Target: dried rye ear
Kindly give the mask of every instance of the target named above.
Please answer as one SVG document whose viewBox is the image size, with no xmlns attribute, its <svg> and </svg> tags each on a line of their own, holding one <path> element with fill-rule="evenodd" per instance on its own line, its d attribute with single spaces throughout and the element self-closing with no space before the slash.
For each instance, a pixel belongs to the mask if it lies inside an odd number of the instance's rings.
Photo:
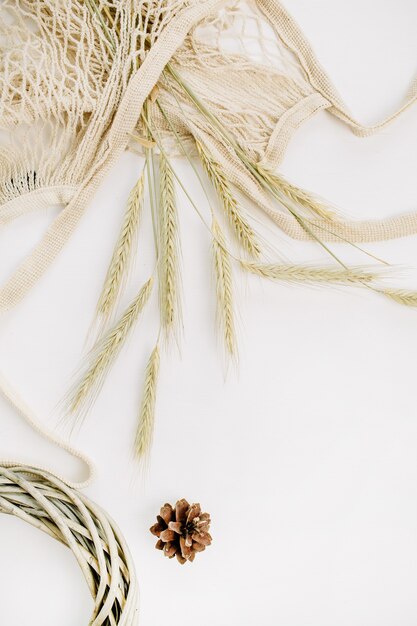
<svg viewBox="0 0 417 626">
<path fill-rule="evenodd" d="M 97 307 L 97 314 L 107 321 L 111 315 L 114 309 L 126 279 L 132 259 L 143 207 L 144 195 L 144 172 L 142 174 L 128 196 L 127 206 L 122 225 L 114 250 Z"/>
<path fill-rule="evenodd" d="M 119 321 L 107 333 L 90 352 L 86 369 L 81 379 L 69 396 L 69 409 L 72 414 L 84 408 L 88 409 L 90 403 L 99 391 L 110 368 L 114 362 L 139 316 L 147 302 L 152 291 L 153 283 L 153 278 L 150 278 L 142 288 L 137 296 L 128 307 Z"/>
<path fill-rule="evenodd" d="M 241 266 L 247 271 L 262 277 L 277 281 L 290 282 L 322 283 L 351 285 L 356 284 L 360 285 L 367 284 L 374 282 L 378 276 L 378 272 L 359 267 L 322 267 L 295 265 L 265 264 L 248 263 L 241 261 Z"/>
<path fill-rule="evenodd" d="M 134 452 L 136 457 L 140 459 L 148 455 L 152 444 L 155 418 L 156 392 L 160 362 L 159 346 L 157 344 L 150 356 L 146 369 L 144 387 L 139 417 L 138 427 L 135 439 Z"/>
<path fill-rule="evenodd" d="M 212 227 L 213 240 L 212 245 L 216 283 L 217 305 L 217 314 L 221 327 L 225 346 L 228 353 L 232 357 L 237 355 L 237 346 L 235 328 L 234 310 L 233 287 L 232 270 L 230 257 L 226 247 L 226 243 L 221 229 L 217 221 L 213 218 Z"/>
<path fill-rule="evenodd" d="M 180 277 L 179 260 L 180 255 L 179 242 L 178 219 L 173 170 L 165 155 L 161 153 L 160 160 L 159 183 L 160 193 L 158 211 L 158 241 L 159 247 L 158 268 L 161 323 L 164 330 L 169 334 L 181 321 Z"/>
<path fill-rule="evenodd" d="M 285 206 L 285 199 L 290 200 L 293 204 L 306 210 L 310 213 L 322 219 L 330 222 L 339 220 L 340 218 L 335 209 L 328 202 L 314 194 L 289 182 L 285 177 L 280 174 L 267 171 L 259 167 L 256 168 L 259 173 L 278 193 L 282 195 L 282 201 Z"/>
<path fill-rule="evenodd" d="M 417 291 L 412 291 L 397 289 L 385 289 L 379 291 L 381 294 L 399 304 L 409 307 L 417 307 Z"/>
<path fill-rule="evenodd" d="M 196 144 L 199 155 L 204 168 L 215 189 L 217 192 L 225 213 L 233 229 L 239 243 L 245 251 L 254 257 L 258 257 L 261 252 L 260 246 L 256 238 L 255 232 L 244 217 L 225 175 L 222 170 L 200 141 L 196 140 Z"/>
</svg>

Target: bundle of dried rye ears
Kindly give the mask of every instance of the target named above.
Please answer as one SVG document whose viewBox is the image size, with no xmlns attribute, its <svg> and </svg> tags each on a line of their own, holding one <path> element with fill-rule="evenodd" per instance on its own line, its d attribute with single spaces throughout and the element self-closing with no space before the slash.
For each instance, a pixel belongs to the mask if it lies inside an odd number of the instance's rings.
<svg viewBox="0 0 417 626">
<path fill-rule="evenodd" d="M 154 290 L 160 293 L 160 333 L 147 365 L 134 453 L 141 458 L 150 451 L 161 348 L 178 335 L 181 324 L 180 248 L 176 188 L 180 187 L 211 232 L 219 323 L 228 355 L 233 358 L 237 352 L 234 315 L 234 273 L 236 268 L 271 280 L 296 283 L 333 284 L 364 288 L 408 306 L 417 306 L 417 293 L 384 287 L 383 282 L 384 265 L 377 258 L 363 266 L 349 266 L 333 252 L 328 241 L 342 241 L 360 250 L 354 237 L 344 236 L 343 222 L 331 204 L 288 182 L 263 157 L 278 123 L 301 102 L 325 108 L 278 35 L 258 6 L 274 2 L 207 0 L 57 0 L 3 0 L 1 10 L 6 16 L 1 23 L 0 127 L 6 139 L 0 153 L 1 221 L 5 223 L 28 210 L 25 198 L 39 206 L 58 200 L 65 207 L 35 251 L 0 293 L 0 307 L 9 308 L 18 302 L 39 278 L 72 233 L 100 179 L 126 147 L 144 153 L 144 169 L 131 192 L 97 307 L 96 344 L 88 355 L 80 380 L 69 392 L 69 412 L 84 415 L 97 394 L 109 370 Z M 277 223 L 291 224 L 294 238 L 312 240 L 329 255 L 329 264 L 317 266 L 284 263 L 256 231 L 250 209 L 254 202 Z M 134 300 L 115 318 L 134 252 L 147 195 L 155 232 L 155 269 Z M 177 154 L 187 158 L 207 194 L 211 185 L 218 195 L 207 222 L 171 162 Z M 260 45 L 260 58 L 254 59 L 246 50 L 244 38 L 252 51 Z M 228 51 L 224 41 L 234 31 L 234 47 Z M 270 53 L 275 63 L 261 60 Z M 243 26 L 251 23 L 250 34 Z"/>
</svg>

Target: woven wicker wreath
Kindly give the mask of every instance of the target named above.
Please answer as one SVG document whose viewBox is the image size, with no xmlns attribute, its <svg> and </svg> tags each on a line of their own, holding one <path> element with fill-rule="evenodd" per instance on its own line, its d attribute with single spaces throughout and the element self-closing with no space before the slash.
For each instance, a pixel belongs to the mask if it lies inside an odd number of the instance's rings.
<svg viewBox="0 0 417 626">
<path fill-rule="evenodd" d="M 27 466 L 8 469 L 0 467 L 0 512 L 13 515 L 41 530 L 67 546 L 73 553 L 83 573 L 95 602 L 95 608 L 88 626 L 134 626 L 137 622 L 137 602 L 138 590 L 134 566 L 129 551 L 119 530 L 107 514 L 82 494 L 71 489 L 50 474 Z"/>
</svg>

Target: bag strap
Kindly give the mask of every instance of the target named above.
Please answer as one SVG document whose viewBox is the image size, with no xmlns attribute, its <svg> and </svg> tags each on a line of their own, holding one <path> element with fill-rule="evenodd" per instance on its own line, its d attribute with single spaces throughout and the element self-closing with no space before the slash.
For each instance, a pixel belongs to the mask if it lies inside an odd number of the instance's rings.
<svg viewBox="0 0 417 626">
<path fill-rule="evenodd" d="M 82 462 L 87 469 L 87 476 L 85 480 L 73 482 L 53 472 L 48 468 L 41 466 L 30 464 L 34 469 L 49 473 L 73 489 L 81 489 L 87 487 L 91 482 L 95 475 L 95 468 L 93 462 L 89 457 L 72 446 L 66 441 L 42 425 L 33 410 L 25 402 L 5 378 L 0 373 L 0 393 L 8 402 L 23 418 L 29 426 L 46 440 L 57 446 Z M 28 464 L 24 461 L 16 459 L 0 459 L 0 467 L 11 468 Z"/>
<path fill-rule="evenodd" d="M 363 125 L 354 118 L 340 96 L 325 70 L 318 60 L 312 46 L 295 20 L 284 7 L 279 0 L 256 0 L 259 8 L 269 21 L 287 48 L 296 55 L 308 77 L 311 84 L 321 95 L 330 101 L 331 105 L 329 111 L 347 124 L 356 135 L 365 137 L 376 133 L 384 128 L 397 118 L 417 100 L 417 78 L 411 85 L 408 96 L 400 108 L 381 122 L 374 125 Z"/>
</svg>

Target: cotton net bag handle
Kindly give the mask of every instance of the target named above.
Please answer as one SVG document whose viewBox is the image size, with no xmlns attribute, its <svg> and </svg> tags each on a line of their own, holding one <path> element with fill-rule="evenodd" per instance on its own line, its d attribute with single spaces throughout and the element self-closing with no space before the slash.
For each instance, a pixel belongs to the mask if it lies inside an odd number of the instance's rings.
<svg viewBox="0 0 417 626">
<path fill-rule="evenodd" d="M 363 125 L 354 118 L 340 96 L 325 70 L 319 62 L 310 43 L 297 23 L 279 0 L 257 0 L 258 7 L 283 40 L 286 46 L 296 54 L 315 89 L 329 101 L 332 113 L 348 125 L 356 135 L 364 137 L 372 135 L 388 126 L 417 100 L 417 79 L 414 80 L 410 87 L 409 92 L 403 104 L 391 115 L 382 121 L 372 126 Z"/>
<path fill-rule="evenodd" d="M 38 465 L 31 465 L 31 467 L 37 471 L 47 473 L 72 489 L 82 489 L 86 487 L 91 483 L 95 476 L 95 467 L 91 459 L 85 454 L 75 448 L 67 441 L 43 426 L 38 417 L 30 407 L 6 379 L 1 373 L 0 375 L 0 393 L 12 407 L 26 422 L 33 430 L 46 440 L 50 442 L 80 461 L 85 468 L 86 472 L 86 477 L 81 481 L 71 481 L 66 477 L 60 476 L 49 468 Z M 25 460 L 14 458 L 8 459 L 0 459 L 0 468 L 11 468 L 26 465 Z"/>
</svg>

